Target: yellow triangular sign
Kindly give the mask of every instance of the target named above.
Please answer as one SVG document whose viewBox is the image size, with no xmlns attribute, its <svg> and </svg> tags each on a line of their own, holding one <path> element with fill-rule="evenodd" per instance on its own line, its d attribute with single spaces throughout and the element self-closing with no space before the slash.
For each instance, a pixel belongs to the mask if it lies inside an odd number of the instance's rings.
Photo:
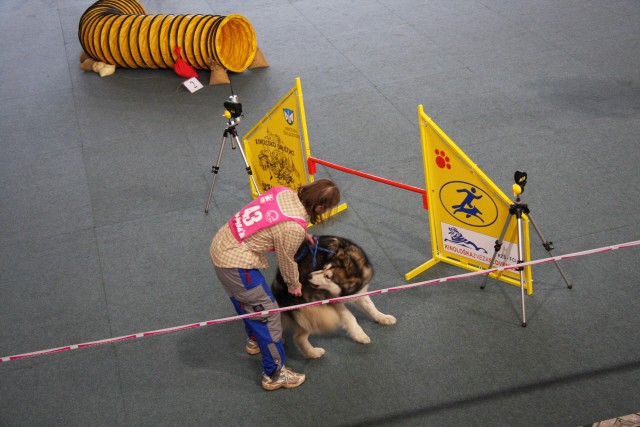
<svg viewBox="0 0 640 427">
<path fill-rule="evenodd" d="M 422 104 L 418 111 L 427 194 L 429 202 L 429 213 L 432 249 L 432 259 L 405 275 L 407 281 L 441 261 L 474 271 L 488 269 L 495 252 L 494 246 L 504 230 L 503 243 L 500 250 L 496 255 L 493 266 L 498 267 L 518 264 L 518 237 L 517 222 L 510 213 L 510 207 L 513 203 L 424 112 Z M 490 276 L 520 287 L 520 272 L 515 270 L 506 270 Z M 523 231 L 524 261 L 530 261 L 528 219 L 523 215 Z M 531 267 L 524 267 L 524 285 L 528 294 L 533 293 Z"/>
<path fill-rule="evenodd" d="M 302 88 L 300 78 L 296 78 L 295 86 L 290 90 L 267 112 L 263 118 L 250 129 L 243 139 L 243 143 L 248 163 L 251 167 L 253 177 L 256 181 L 258 188 L 263 192 L 277 186 L 284 186 L 296 190 L 299 186 L 313 181 L 313 172 L 307 172 L 307 165 L 310 153 Z M 327 215 L 333 215 L 346 209 L 346 203 L 342 203 Z M 250 183 L 253 198 L 258 196 L 255 189 Z"/>
<path fill-rule="evenodd" d="M 294 87 L 276 104 L 271 109 L 243 138 L 248 163 L 252 166 L 254 177 L 261 192 L 276 186 L 283 186 L 295 189 L 309 180 L 306 170 L 306 148 L 308 144 L 304 116 L 304 107 L 302 103 L 299 78 Z M 253 197 L 258 196 L 252 187 Z"/>
</svg>

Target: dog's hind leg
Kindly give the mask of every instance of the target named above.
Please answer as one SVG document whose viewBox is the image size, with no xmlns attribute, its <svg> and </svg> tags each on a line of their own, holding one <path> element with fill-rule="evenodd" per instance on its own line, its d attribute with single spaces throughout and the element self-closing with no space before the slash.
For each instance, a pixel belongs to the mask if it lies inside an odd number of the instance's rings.
<svg viewBox="0 0 640 427">
<path fill-rule="evenodd" d="M 371 343 L 371 339 L 364 331 L 357 321 L 357 320 L 348 308 L 343 304 L 343 303 L 334 303 L 334 306 L 340 317 L 342 326 L 346 331 L 349 336 L 355 341 L 359 343 L 366 344 Z"/>
<path fill-rule="evenodd" d="M 372 319 L 378 323 L 385 325 L 390 325 L 395 324 L 397 320 L 394 316 L 385 314 L 379 311 L 369 296 L 366 296 L 352 300 L 352 303 L 369 315 Z"/>
</svg>

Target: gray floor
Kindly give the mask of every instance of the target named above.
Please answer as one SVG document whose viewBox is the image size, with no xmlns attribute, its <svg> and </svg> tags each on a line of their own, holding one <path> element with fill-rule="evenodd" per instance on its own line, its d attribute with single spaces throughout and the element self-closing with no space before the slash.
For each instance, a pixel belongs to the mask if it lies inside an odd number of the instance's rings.
<svg viewBox="0 0 640 427">
<path fill-rule="evenodd" d="M 182 1 L 142 1 L 148 13 L 242 14 L 252 22 L 270 67 L 232 75 L 234 91 L 239 95 L 246 113 L 239 133 L 248 131 L 300 77 L 303 85 L 311 147 L 316 157 L 417 187 L 425 188 L 416 110 L 418 104 L 505 193 L 517 168 L 529 172 L 525 197 L 539 226 L 560 255 L 639 239 L 640 5 L 639 0 L 318 0 Z M 265 393 L 259 386 L 259 361 L 243 352 L 242 326 L 237 322 L 0 364 L 0 426 L 50 425 L 434 425 L 577 426 L 640 411 L 639 250 L 632 248 L 563 262 L 575 288 L 568 291 L 552 263 L 534 268 L 535 294 L 527 298 L 528 328 L 520 327 L 520 295 L 517 287 L 492 281 L 483 292 L 475 279 L 374 296 L 378 308 L 399 318 L 395 327 L 380 326 L 357 314 L 374 343 L 360 346 L 341 334 L 313 339 L 328 350 L 323 359 L 307 361 L 289 344 L 289 365 L 309 376 L 300 389 Z M 223 104 L 230 86 L 207 86 L 193 95 L 178 87 L 181 80 L 171 71 L 120 70 L 106 78 L 79 69 L 78 20 L 90 2 L 81 0 L 26 0 L 0 3 L 0 101 L 0 232 L 0 357 L 229 316 L 234 312 L 214 276 L 207 249 L 215 230 L 251 196 L 240 153 L 226 150 L 208 217 L 203 212 L 210 181 L 210 171 L 224 129 Z M 336 179 L 350 208 L 316 233 L 345 235 L 365 246 L 377 269 L 373 289 L 404 284 L 403 274 L 431 258 L 429 226 L 419 195 L 322 167 L 316 176 Z M 464 272 L 442 263 L 415 278 L 415 282 Z M 532 239 L 534 259 L 546 256 L 537 239 Z"/>
</svg>

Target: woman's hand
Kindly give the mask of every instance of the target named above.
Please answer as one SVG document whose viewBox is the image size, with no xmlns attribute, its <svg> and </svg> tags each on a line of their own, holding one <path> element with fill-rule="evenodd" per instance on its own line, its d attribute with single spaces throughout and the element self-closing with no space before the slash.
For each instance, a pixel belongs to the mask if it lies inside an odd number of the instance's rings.
<svg viewBox="0 0 640 427">
<path fill-rule="evenodd" d="M 299 283 L 298 282 L 297 287 L 293 288 L 288 287 L 288 292 L 293 295 L 299 297 L 303 296 L 302 295 L 302 285 Z"/>
<path fill-rule="evenodd" d="M 306 241 L 311 245 L 315 245 L 315 243 L 314 236 L 311 234 L 307 232 L 305 238 Z"/>
</svg>

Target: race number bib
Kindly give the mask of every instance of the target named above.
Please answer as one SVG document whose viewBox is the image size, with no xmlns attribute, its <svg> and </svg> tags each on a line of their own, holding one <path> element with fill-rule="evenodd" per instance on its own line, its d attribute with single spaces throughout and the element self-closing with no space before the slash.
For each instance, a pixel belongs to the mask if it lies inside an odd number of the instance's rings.
<svg viewBox="0 0 640 427">
<path fill-rule="evenodd" d="M 275 187 L 259 196 L 246 206 L 230 219 L 229 224 L 232 233 L 239 242 L 258 231 L 286 220 L 293 220 L 297 222 L 306 229 L 306 220 L 299 218 L 295 218 L 289 217 L 283 213 L 277 201 L 277 195 L 284 191 L 293 191 L 284 187 Z"/>
</svg>

